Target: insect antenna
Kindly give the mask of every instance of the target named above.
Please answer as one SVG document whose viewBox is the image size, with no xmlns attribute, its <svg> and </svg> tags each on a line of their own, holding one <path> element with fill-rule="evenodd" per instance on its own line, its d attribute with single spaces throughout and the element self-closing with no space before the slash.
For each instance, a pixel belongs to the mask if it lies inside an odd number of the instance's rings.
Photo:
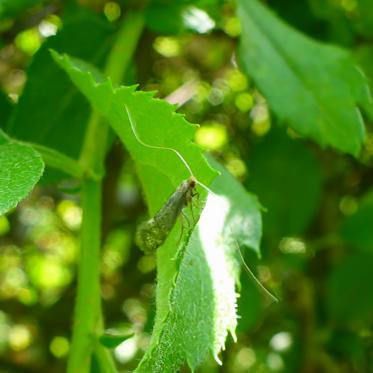
<svg viewBox="0 0 373 373">
<path fill-rule="evenodd" d="M 268 297 L 273 303 L 278 303 L 279 299 L 269 292 L 254 274 L 246 263 L 243 256 L 242 252 L 239 246 L 237 241 L 235 239 L 235 243 L 239 253 L 242 263 L 243 266 L 245 270 L 246 271 L 262 293 Z"/>
<path fill-rule="evenodd" d="M 193 173 L 191 168 L 188 163 L 179 151 L 173 148 L 161 146 L 151 145 L 146 143 L 139 137 L 136 126 L 136 123 L 130 111 L 127 106 L 128 105 L 124 105 L 130 124 L 132 131 L 136 139 L 139 143 L 145 147 L 153 149 L 164 150 L 166 150 L 174 152 L 178 157 L 184 165 L 190 175 L 190 177 L 194 178 L 196 183 L 206 190 L 207 192 L 212 194 L 215 195 L 215 194 L 212 190 L 202 183 L 197 180 Z"/>
</svg>

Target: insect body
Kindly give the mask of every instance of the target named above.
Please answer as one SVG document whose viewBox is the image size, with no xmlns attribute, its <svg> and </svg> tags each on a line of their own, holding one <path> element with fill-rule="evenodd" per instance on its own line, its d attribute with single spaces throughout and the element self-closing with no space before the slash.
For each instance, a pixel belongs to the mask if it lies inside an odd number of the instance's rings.
<svg viewBox="0 0 373 373">
<path fill-rule="evenodd" d="M 159 246 L 163 244 L 174 225 L 183 208 L 189 204 L 195 194 L 195 190 L 197 182 L 194 177 L 190 177 L 190 178 L 182 182 L 173 194 L 169 198 L 166 203 L 154 217 L 140 225 L 137 230 L 136 235 L 136 244 L 146 253 L 153 253 Z"/>
</svg>

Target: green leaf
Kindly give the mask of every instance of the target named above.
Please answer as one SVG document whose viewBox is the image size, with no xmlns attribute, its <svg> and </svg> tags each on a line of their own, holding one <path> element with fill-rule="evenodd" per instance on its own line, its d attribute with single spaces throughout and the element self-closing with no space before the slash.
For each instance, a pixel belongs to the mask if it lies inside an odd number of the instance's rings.
<svg viewBox="0 0 373 373">
<path fill-rule="evenodd" d="M 255 197 L 247 193 L 238 182 L 214 161 L 213 166 L 223 173 L 212 182 L 211 188 L 215 194 L 209 194 L 198 224 L 191 234 L 189 240 L 180 246 L 175 260 L 175 245 L 178 239 L 178 233 L 172 236 L 158 252 L 158 276 L 157 311 L 151 346 L 135 372 L 175 372 L 186 361 L 193 371 L 206 357 L 209 350 L 218 362 L 218 355 L 225 343 L 229 331 L 235 340 L 235 331 L 237 323 L 237 293 L 235 287 L 239 275 L 240 261 L 237 244 L 249 246 L 258 254 L 261 234 L 260 206 Z"/>
<path fill-rule="evenodd" d="M 193 232 L 184 232 L 184 239 L 180 242 L 181 227 L 177 224 L 162 247 L 157 250 L 158 275 L 157 294 L 157 311 L 151 346 L 138 368 L 138 372 L 173 372 L 186 362 L 193 368 L 200 364 L 210 349 L 216 357 L 224 342 L 229 329 L 233 334 L 236 324 L 236 298 L 235 283 L 238 277 L 237 242 L 250 247 L 258 254 L 261 229 L 259 206 L 254 196 L 248 195 L 234 179 L 225 172 L 213 184 L 212 188 L 217 195 L 209 195 L 197 227 Z M 216 174 L 208 165 L 201 152 L 191 141 L 195 130 L 182 116 L 174 112 L 174 107 L 163 101 L 154 99 L 150 92 L 136 92 L 133 87 L 113 88 L 110 81 L 95 81 L 87 66 L 71 58 L 53 53 L 54 58 L 86 96 L 94 108 L 106 118 L 123 142 L 134 160 L 152 215 L 157 212 L 180 183 L 189 176 L 188 171 L 173 151 L 162 149 L 150 149 L 139 142 L 135 137 L 126 112 L 126 105 L 136 125 L 136 130 L 141 141 L 152 146 L 167 147 L 177 150 L 187 162 L 200 182 L 209 185 Z M 199 206 L 198 211 L 193 212 L 195 217 L 201 212 L 203 206 Z M 200 187 L 200 199 L 207 195 Z M 190 213 L 188 220 L 193 221 Z"/>
<path fill-rule="evenodd" d="M 64 21 L 62 30 L 54 37 L 49 38 L 37 52 L 27 72 L 28 77 L 26 85 L 7 127 L 7 132 L 13 137 L 25 141 L 42 144 L 73 157 L 78 157 L 86 125 L 90 112 L 88 103 L 70 81 L 53 62 L 48 49 L 53 48 L 59 51 L 70 53 L 98 65 L 102 64 L 110 43 L 110 37 L 114 34 L 110 25 L 95 14 L 81 11 Z"/>
<path fill-rule="evenodd" d="M 256 0 L 239 0 L 238 13 L 242 26 L 242 33 L 240 55 L 244 68 L 253 79 L 268 101 L 269 105 L 276 115 L 303 136 L 311 138 L 323 146 L 330 145 L 342 151 L 355 155 L 359 154 L 364 138 L 364 125 L 358 106 L 359 105 L 372 115 L 372 100 L 364 77 L 356 67 L 350 55 L 343 49 L 315 41 L 293 29 L 278 18 Z"/>
<path fill-rule="evenodd" d="M 1 0 L 0 3 L 0 19 L 11 17 L 14 17 L 25 11 L 30 8 L 38 4 L 43 2 L 43 0 Z"/>
<path fill-rule="evenodd" d="M 146 9 L 146 24 L 149 29 L 155 32 L 163 34 L 177 34 L 183 31 L 182 17 L 181 13 L 185 5 L 180 3 L 166 4 L 162 3 L 152 2 L 150 6 Z"/>
<path fill-rule="evenodd" d="M 238 334 L 248 332 L 256 328 L 258 322 L 262 316 L 264 312 L 265 308 L 265 304 L 263 300 L 263 294 L 259 291 L 256 283 L 248 276 L 245 271 L 241 276 L 241 287 L 240 296 L 238 300 L 238 313 L 240 317 L 237 329 Z"/>
<path fill-rule="evenodd" d="M 69 75 L 72 80 L 87 98 L 93 107 L 105 117 L 128 149 L 136 164 L 137 170 L 143 185 L 149 208 L 152 215 L 158 211 L 168 197 L 181 182 L 190 176 L 187 169 L 175 153 L 168 150 L 149 149 L 140 143 L 136 138 L 130 124 L 126 110 L 127 106 L 137 126 L 136 130 L 142 141 L 153 146 L 166 147 L 171 147 L 179 152 L 189 164 L 198 180 L 208 185 L 216 174 L 208 165 L 199 148 L 191 142 L 196 128 L 186 121 L 183 116 L 174 112 L 174 107 L 166 102 L 152 98 L 155 92 L 136 92 L 134 87 L 121 86 L 117 88 L 113 87 L 110 80 L 103 80 L 97 77 L 97 72 L 93 75 L 89 66 L 78 60 L 52 52 L 56 61 Z"/>
<path fill-rule="evenodd" d="M 373 252 L 373 231 L 372 227 L 371 222 L 373 222 L 373 189 L 363 197 L 359 203 L 358 209 L 353 215 L 346 217 L 341 227 L 340 232 L 342 239 L 346 242 L 355 247 L 359 249 L 368 251 Z"/>
<path fill-rule="evenodd" d="M 254 147 L 247 162 L 249 171 L 248 188 L 258 195 L 261 202 L 267 211 L 263 216 L 264 234 L 272 240 L 278 240 L 284 236 L 301 235 L 311 222 L 317 210 L 321 195 L 322 181 L 320 167 L 314 155 L 305 145 L 298 141 L 290 139 L 280 128 L 273 131 Z"/>
<path fill-rule="evenodd" d="M 44 167 L 44 165 L 40 155 L 29 146 L 10 142 L 0 145 L 0 216 L 16 206 L 20 201 L 28 195 L 42 175 Z"/>
<path fill-rule="evenodd" d="M 360 46 L 355 50 L 355 56 L 357 60 L 359 65 L 364 71 L 367 77 L 369 82 L 370 88 L 372 91 L 373 83 L 373 66 L 371 62 L 373 59 L 373 48 L 368 44 L 364 44 Z"/>
<path fill-rule="evenodd" d="M 9 136 L 7 136 L 5 132 L 0 128 L 0 145 L 2 145 L 8 143 L 10 140 Z"/>
<path fill-rule="evenodd" d="M 360 253 L 345 257 L 341 262 L 336 265 L 331 273 L 327 282 L 327 302 L 329 313 L 332 319 L 344 323 L 348 323 L 352 322 L 364 325 L 365 322 L 370 322 L 373 314 L 373 298 L 371 295 L 371 288 L 373 281 L 373 253 Z"/>
<path fill-rule="evenodd" d="M 192 31 L 199 33 L 205 33 L 214 27 L 215 23 L 210 17 L 208 13 L 202 8 L 205 5 L 208 9 L 210 4 L 203 4 L 203 2 L 196 2 L 192 5 L 188 2 L 178 1 L 180 2 L 173 2 L 170 4 L 155 1 L 146 9 L 146 25 L 153 31 L 162 34 L 178 34 L 183 32 Z M 215 4 L 211 7 L 216 10 Z"/>
<path fill-rule="evenodd" d="M 7 121 L 12 109 L 12 105 L 11 102 L 4 92 L 0 91 L 0 119 L 1 117 L 0 124 L 0 128 L 4 128 L 4 126 Z"/>
<path fill-rule="evenodd" d="M 355 12 L 357 13 L 357 25 L 360 32 L 367 36 L 373 36 L 373 9 L 371 0 L 357 0 L 357 8 Z"/>
</svg>

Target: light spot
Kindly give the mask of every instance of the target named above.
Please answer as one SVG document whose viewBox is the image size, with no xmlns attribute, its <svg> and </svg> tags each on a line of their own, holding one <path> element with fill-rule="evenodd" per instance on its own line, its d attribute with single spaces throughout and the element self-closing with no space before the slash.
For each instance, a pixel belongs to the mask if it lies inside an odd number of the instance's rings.
<svg viewBox="0 0 373 373">
<path fill-rule="evenodd" d="M 227 133 L 226 129 L 223 125 L 217 124 L 210 124 L 208 125 L 204 125 L 198 128 L 195 135 L 195 139 L 196 143 L 208 150 L 220 150 L 227 142 Z"/>
<path fill-rule="evenodd" d="M 249 369 L 255 364 L 256 360 L 256 355 L 254 350 L 250 348 L 245 347 L 240 349 L 235 358 L 235 363 L 240 370 L 244 370 Z"/>
<path fill-rule="evenodd" d="M 306 252 L 306 243 L 301 240 L 297 238 L 291 237 L 285 237 L 280 241 L 279 248 L 281 252 L 288 254 L 305 254 Z"/>
<path fill-rule="evenodd" d="M 61 202 L 60 202 L 57 208 L 57 212 L 64 222 L 70 229 L 74 230 L 78 230 L 80 227 L 82 220 L 82 209 L 73 202 L 74 201 L 69 200 L 65 200 Z"/>
<path fill-rule="evenodd" d="M 51 352 L 55 357 L 60 358 L 64 357 L 68 354 L 69 348 L 69 342 L 67 338 L 59 336 L 55 336 L 57 337 L 54 337 L 50 344 L 50 348 L 49 346 Z"/>
<path fill-rule="evenodd" d="M 137 337 L 133 337 L 124 341 L 118 346 L 116 347 L 114 351 L 114 355 L 119 362 L 123 364 L 133 359 L 138 349 L 138 347 L 136 341 Z"/>
<path fill-rule="evenodd" d="M 27 54 L 32 55 L 34 55 L 36 52 L 40 47 L 42 42 L 41 36 L 38 29 L 36 28 L 31 28 L 21 32 L 16 36 L 15 43 L 18 48 Z"/>
<path fill-rule="evenodd" d="M 175 57 L 179 55 L 181 51 L 181 48 L 179 43 L 177 39 L 172 37 L 157 37 L 154 42 L 153 44 L 153 48 L 160 54 L 165 57 Z"/>
<path fill-rule="evenodd" d="M 30 331 L 25 325 L 24 325 L 19 324 L 12 327 L 11 328 L 9 332 L 9 343 L 11 348 L 15 351 L 20 351 L 25 349 L 30 345 L 32 338 Z"/>
<path fill-rule="evenodd" d="M 204 11 L 194 6 L 189 6 L 184 12 L 183 10 L 182 16 L 184 24 L 187 28 L 191 29 L 201 34 L 206 33 L 211 30 L 215 27 L 215 23 L 213 19 Z"/>
<path fill-rule="evenodd" d="M 224 94 L 222 90 L 218 88 L 214 87 L 213 87 L 210 92 L 208 97 L 208 101 L 214 106 L 220 105 L 223 102 L 224 98 Z"/>
<path fill-rule="evenodd" d="M 232 158 L 226 163 L 226 167 L 230 173 L 234 176 L 239 179 L 242 179 L 247 173 L 247 168 L 245 162 L 238 158 Z"/>
<path fill-rule="evenodd" d="M 246 92 L 238 95 L 237 96 L 235 100 L 235 104 L 238 109 L 242 112 L 246 112 L 250 110 L 253 106 L 254 102 L 253 96 L 250 94 Z"/>
<path fill-rule="evenodd" d="M 118 3 L 111 1 L 110 1 L 106 3 L 104 7 L 104 13 L 107 19 L 111 22 L 113 22 L 117 20 L 121 15 L 121 8 Z"/>
<path fill-rule="evenodd" d="M 269 368 L 273 371 L 280 371 L 284 369 L 284 363 L 282 358 L 279 354 L 275 353 L 269 353 L 267 357 L 266 362 Z"/>
<path fill-rule="evenodd" d="M 149 273 L 155 270 L 156 266 L 156 260 L 154 255 L 143 255 L 138 262 L 137 267 L 141 273 Z"/>
<path fill-rule="evenodd" d="M 56 35 L 58 29 L 57 25 L 46 20 L 43 20 L 38 26 L 40 34 L 45 38 Z"/>
<path fill-rule="evenodd" d="M 269 344 L 270 344 L 271 348 L 279 352 L 288 350 L 292 344 L 292 338 L 290 333 L 288 332 L 279 332 L 272 337 Z"/>
<path fill-rule="evenodd" d="M 241 33 L 241 27 L 240 20 L 236 17 L 230 17 L 225 21 L 223 29 L 229 36 L 234 37 L 236 37 L 240 35 Z"/>
<path fill-rule="evenodd" d="M 10 229 L 10 225 L 8 220 L 6 216 L 0 216 L 0 236 L 4 235 L 8 233 Z"/>
<path fill-rule="evenodd" d="M 248 80 L 246 76 L 241 72 L 237 69 L 232 69 L 227 72 L 226 77 L 228 84 L 232 91 L 237 92 L 243 91 L 247 89 L 248 87 Z"/>
<path fill-rule="evenodd" d="M 339 208 L 341 212 L 345 215 L 351 215 L 357 212 L 358 208 L 358 203 L 356 199 L 352 196 L 344 196 L 341 200 L 339 204 Z"/>
</svg>

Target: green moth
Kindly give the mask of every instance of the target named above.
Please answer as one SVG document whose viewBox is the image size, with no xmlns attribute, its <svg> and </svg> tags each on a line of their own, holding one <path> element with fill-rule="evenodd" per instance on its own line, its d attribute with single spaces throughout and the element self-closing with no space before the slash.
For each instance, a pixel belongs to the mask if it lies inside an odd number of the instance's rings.
<svg viewBox="0 0 373 373">
<path fill-rule="evenodd" d="M 196 194 L 195 190 L 197 183 L 196 179 L 193 177 L 183 181 L 176 190 L 169 198 L 165 204 L 155 216 L 142 224 L 141 223 L 137 230 L 135 239 L 138 246 L 147 254 L 154 252 L 157 248 L 163 244 L 174 225 L 183 208 L 188 205 Z"/>
</svg>

